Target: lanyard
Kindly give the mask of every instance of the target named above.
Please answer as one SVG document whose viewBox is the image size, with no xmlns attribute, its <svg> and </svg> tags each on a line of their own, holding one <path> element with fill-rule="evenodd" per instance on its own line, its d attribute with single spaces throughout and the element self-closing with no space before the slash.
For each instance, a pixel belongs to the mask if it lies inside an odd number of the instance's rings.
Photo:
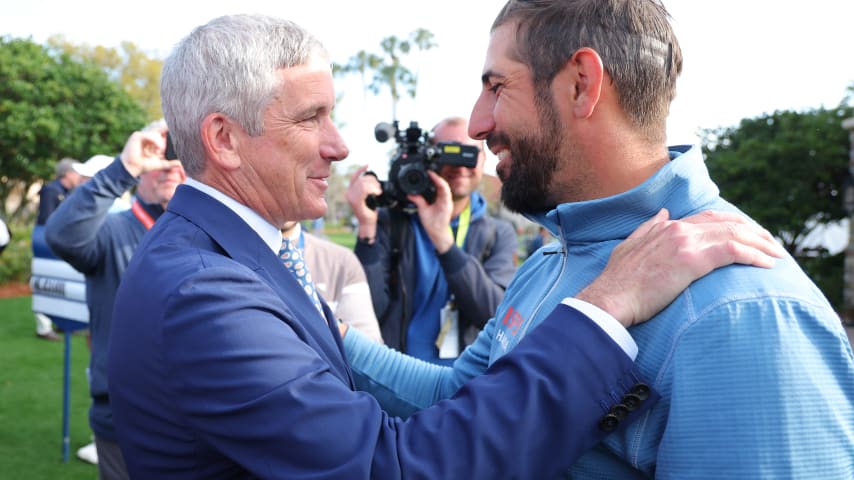
<svg viewBox="0 0 854 480">
<path fill-rule="evenodd" d="M 455 242 L 459 249 L 463 247 L 470 223 L 471 211 L 471 200 L 464 210 L 459 214 L 457 233 L 455 237 Z M 453 236 L 453 230 L 449 225 L 449 227 Z"/>
<path fill-rule="evenodd" d="M 138 199 L 136 199 L 133 203 L 131 208 L 133 213 L 136 217 L 143 225 L 147 231 L 151 229 L 155 222 L 155 221 L 145 209 L 143 208 Z"/>
</svg>

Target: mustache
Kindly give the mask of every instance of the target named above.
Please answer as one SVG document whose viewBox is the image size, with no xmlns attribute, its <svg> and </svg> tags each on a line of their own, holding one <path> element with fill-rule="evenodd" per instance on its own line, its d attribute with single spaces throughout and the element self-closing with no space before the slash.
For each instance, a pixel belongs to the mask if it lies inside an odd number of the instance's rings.
<svg viewBox="0 0 854 480">
<path fill-rule="evenodd" d="M 508 135 L 502 132 L 491 132 L 487 137 L 485 141 L 487 146 L 490 150 L 497 145 L 504 145 L 509 147 L 510 143 L 510 139 Z"/>
</svg>

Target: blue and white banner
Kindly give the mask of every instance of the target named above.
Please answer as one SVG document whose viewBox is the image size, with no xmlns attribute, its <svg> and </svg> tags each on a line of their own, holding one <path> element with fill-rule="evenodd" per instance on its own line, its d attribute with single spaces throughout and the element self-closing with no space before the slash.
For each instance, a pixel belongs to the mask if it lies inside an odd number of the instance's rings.
<svg viewBox="0 0 854 480">
<path fill-rule="evenodd" d="M 33 255 L 30 284 L 32 291 L 32 308 L 33 312 L 46 314 L 55 322 L 66 320 L 84 323 L 88 323 L 89 315 L 85 292 L 85 276 L 67 263 L 57 258 L 50 250 L 45 240 L 44 231 L 44 226 L 34 226 L 32 240 Z"/>
</svg>

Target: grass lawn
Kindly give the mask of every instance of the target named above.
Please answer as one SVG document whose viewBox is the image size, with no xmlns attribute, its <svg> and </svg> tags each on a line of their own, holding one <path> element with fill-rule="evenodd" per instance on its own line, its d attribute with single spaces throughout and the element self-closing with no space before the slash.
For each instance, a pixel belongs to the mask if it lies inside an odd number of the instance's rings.
<svg viewBox="0 0 854 480">
<path fill-rule="evenodd" d="M 69 456 L 67 464 L 62 462 L 62 399 L 64 342 L 49 342 L 35 337 L 35 324 L 31 308 L 31 296 L 23 295 L 10 298 L 0 298 L 0 477 L 18 480 L 39 479 L 80 479 L 93 480 L 97 478 L 97 467 L 79 460 L 75 455 L 78 448 L 90 442 L 91 434 L 88 424 L 89 395 L 86 374 L 89 356 L 85 335 L 71 335 L 70 435 Z M 355 233 L 342 229 L 327 229 L 326 236 L 332 241 L 352 249 L 355 243 Z"/>
<path fill-rule="evenodd" d="M 331 241 L 338 244 L 343 246 L 351 250 L 354 248 L 356 241 L 356 233 L 346 230 L 332 230 L 328 229 L 325 233 L 326 238 Z"/>
<path fill-rule="evenodd" d="M 91 432 L 88 426 L 89 395 L 85 371 L 90 358 L 84 335 L 72 335 L 71 359 L 70 422 L 70 443 L 68 463 L 62 463 L 62 397 L 64 342 L 50 342 L 36 338 L 30 295 L 11 298 L 0 299 L 0 385 L 0 477 L 19 480 L 32 479 L 97 479 L 97 467 L 78 460 L 75 455 L 76 450 L 90 441 Z"/>
</svg>

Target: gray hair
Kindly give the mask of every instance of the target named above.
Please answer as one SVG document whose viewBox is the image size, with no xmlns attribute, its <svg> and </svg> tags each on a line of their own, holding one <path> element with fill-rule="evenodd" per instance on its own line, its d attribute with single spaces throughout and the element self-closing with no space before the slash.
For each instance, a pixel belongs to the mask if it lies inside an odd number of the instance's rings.
<svg viewBox="0 0 854 480">
<path fill-rule="evenodd" d="M 676 93 L 676 80 L 682 69 L 682 52 L 669 21 L 670 17 L 660 0 L 509 0 L 495 19 L 492 30 L 508 22 L 517 22 L 517 42 L 514 55 L 531 70 L 535 88 L 539 95 L 547 95 L 551 82 L 575 52 L 582 47 L 592 48 L 600 55 L 605 70 L 610 77 L 618 93 L 620 105 L 633 125 L 653 140 L 664 140 L 665 126 L 670 104 Z"/>
<path fill-rule="evenodd" d="M 205 167 L 204 149 L 200 134 L 200 127 L 204 118 L 211 113 L 220 112 L 237 122 L 252 136 L 259 136 L 264 132 L 263 115 L 281 85 L 278 70 L 306 64 L 315 58 L 329 62 L 329 55 L 321 43 L 307 31 L 291 21 L 263 15 L 230 15 L 217 18 L 202 26 L 196 28 L 178 44 L 164 62 L 160 84 L 162 108 L 177 153 L 188 175 L 192 176 L 201 173 Z"/>
<path fill-rule="evenodd" d="M 55 166 L 55 174 L 57 178 L 62 178 L 69 172 L 73 170 L 73 165 L 76 163 L 80 163 L 75 159 L 67 157 L 60 160 Z"/>
<path fill-rule="evenodd" d="M 146 125 L 141 131 L 160 131 L 164 129 L 168 128 L 165 119 L 161 118 L 162 119 L 155 120 Z"/>
</svg>

